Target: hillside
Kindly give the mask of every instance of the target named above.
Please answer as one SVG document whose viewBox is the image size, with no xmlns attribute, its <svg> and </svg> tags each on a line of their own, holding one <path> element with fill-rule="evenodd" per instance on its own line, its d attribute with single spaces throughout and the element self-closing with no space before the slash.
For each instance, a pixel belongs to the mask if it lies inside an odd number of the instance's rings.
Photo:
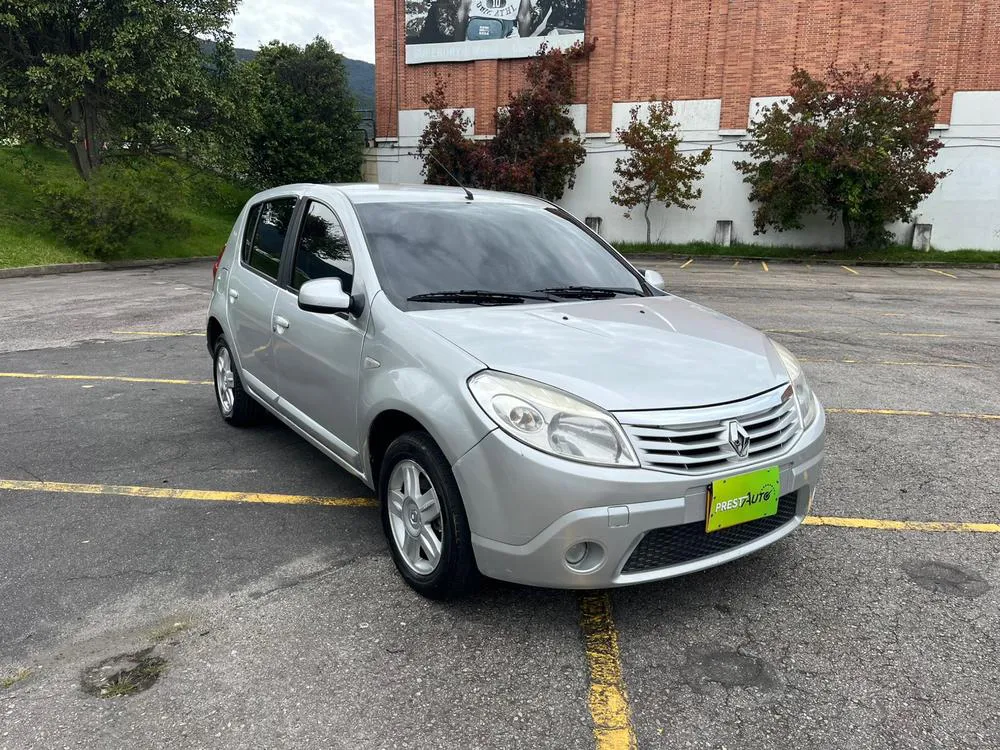
<svg viewBox="0 0 1000 750">
<path fill-rule="evenodd" d="M 349 85 L 357 100 L 359 109 L 370 109 L 374 108 L 375 84 L 375 72 L 374 65 L 364 61 L 343 57 Z M 253 50 L 242 48 L 235 48 L 237 60 L 244 62 L 254 59 L 257 53 Z M 202 49 L 207 54 L 211 54 L 214 48 L 214 42 L 208 41 L 202 41 Z"/>
<path fill-rule="evenodd" d="M 0 268 L 57 263 L 87 262 L 95 259 L 71 247 L 42 221 L 40 193 L 43 185 L 54 186 L 75 183 L 79 180 L 64 152 L 44 147 L 0 147 Z M 224 243 L 243 202 L 249 198 L 252 191 L 229 183 L 216 176 L 198 171 L 180 163 L 178 178 L 189 190 L 179 190 L 172 197 L 171 213 L 177 220 L 177 230 L 166 235 L 148 232 L 136 233 L 122 254 L 120 259 L 214 256 Z"/>
</svg>

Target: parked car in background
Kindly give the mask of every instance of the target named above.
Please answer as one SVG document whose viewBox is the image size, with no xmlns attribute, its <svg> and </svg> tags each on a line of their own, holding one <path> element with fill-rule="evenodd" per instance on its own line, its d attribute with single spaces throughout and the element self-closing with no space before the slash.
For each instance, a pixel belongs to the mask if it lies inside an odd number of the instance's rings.
<svg viewBox="0 0 1000 750">
<path fill-rule="evenodd" d="M 436 187 L 291 185 L 260 193 L 245 206 L 218 261 L 207 326 L 219 411 L 231 425 L 248 425 L 266 409 L 377 493 L 392 558 L 405 581 L 426 597 L 445 598 L 469 592 L 479 575 L 550 588 L 601 588 L 658 580 L 724 563 L 775 542 L 802 523 L 817 487 L 823 458 L 824 412 L 794 357 L 766 336 L 728 317 L 663 291 L 659 273 L 639 271 L 579 221 L 551 203 L 524 196 Z"/>
</svg>

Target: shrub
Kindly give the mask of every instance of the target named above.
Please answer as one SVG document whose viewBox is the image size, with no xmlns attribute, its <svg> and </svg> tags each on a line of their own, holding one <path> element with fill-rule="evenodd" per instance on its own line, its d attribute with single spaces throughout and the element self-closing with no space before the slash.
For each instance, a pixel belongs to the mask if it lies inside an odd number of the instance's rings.
<svg viewBox="0 0 1000 750">
<path fill-rule="evenodd" d="M 132 240 L 139 235 L 146 235 L 154 245 L 183 238 L 190 230 L 190 223 L 170 210 L 184 200 L 184 181 L 178 179 L 177 166 L 166 160 L 160 162 L 108 164 L 97 172 L 89 182 L 45 182 L 35 191 L 39 198 L 39 214 L 67 244 L 88 256 L 100 260 L 109 260 L 121 257 Z"/>
<path fill-rule="evenodd" d="M 884 226 L 893 220 L 904 220 L 948 173 L 929 171 L 929 165 L 943 144 L 931 135 L 938 99 L 932 80 L 913 73 L 904 81 L 896 81 L 883 72 L 857 67 L 845 70 L 831 66 L 824 78 L 817 78 L 797 67 L 792 74 L 789 105 L 774 105 L 748 130 L 752 140 L 740 146 L 753 158 L 736 163 L 751 188 L 750 199 L 755 202 L 755 234 L 772 227 L 780 231 L 802 227 L 802 215 L 824 210 L 831 220 L 840 219 L 843 226 L 845 248 L 852 250 L 885 246 L 891 237 Z"/>
<path fill-rule="evenodd" d="M 575 98 L 574 64 L 591 53 L 593 43 L 575 45 L 567 50 L 549 49 L 544 45 L 525 67 L 525 88 L 510 94 L 507 105 L 496 114 L 495 137 L 485 141 L 471 141 L 462 134 L 470 122 L 458 111 L 451 111 L 447 104 L 444 79 L 437 77 L 434 88 L 422 98 L 430 112 L 430 120 L 418 143 L 418 154 L 424 161 L 423 173 L 427 184 L 449 185 L 454 183 L 441 164 L 466 186 L 531 194 L 550 200 L 557 200 L 574 185 L 576 169 L 584 163 L 585 150 L 568 108 Z"/>
</svg>

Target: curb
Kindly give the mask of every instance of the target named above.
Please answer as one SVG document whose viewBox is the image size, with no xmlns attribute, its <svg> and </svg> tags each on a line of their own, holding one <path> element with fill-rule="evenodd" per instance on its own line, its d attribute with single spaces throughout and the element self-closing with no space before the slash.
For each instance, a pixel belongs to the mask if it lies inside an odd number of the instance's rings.
<svg viewBox="0 0 1000 750">
<path fill-rule="evenodd" d="M 952 263 L 938 262 L 910 262 L 812 258 L 778 258 L 766 256 L 739 256 L 657 253 L 641 253 L 639 254 L 623 254 L 629 262 L 634 265 L 643 261 L 693 260 L 720 261 L 738 261 L 798 264 L 869 267 L 955 268 L 995 270 L 1000 269 L 1000 263 L 956 262 Z"/>
<path fill-rule="evenodd" d="M 777 258 L 766 256 L 734 256 L 658 253 L 624 254 L 625 258 L 634 265 L 647 261 L 656 262 L 674 260 L 740 261 L 778 263 L 870 267 L 962 268 L 992 270 L 1000 270 L 1000 263 L 975 263 L 905 262 L 802 258 Z M 184 258 L 148 259 L 127 261 L 93 262 L 29 266 L 0 269 L 0 279 L 30 277 L 94 271 L 108 271 L 181 265 L 215 260 L 215 256 L 197 256 Z"/>
<path fill-rule="evenodd" d="M 107 271 L 164 266 L 170 266 L 209 261 L 214 261 L 216 256 L 195 256 L 197 257 L 134 260 L 103 262 L 90 262 L 28 266 L 0 269 L 0 279 L 41 276 L 92 271 Z"/>
</svg>

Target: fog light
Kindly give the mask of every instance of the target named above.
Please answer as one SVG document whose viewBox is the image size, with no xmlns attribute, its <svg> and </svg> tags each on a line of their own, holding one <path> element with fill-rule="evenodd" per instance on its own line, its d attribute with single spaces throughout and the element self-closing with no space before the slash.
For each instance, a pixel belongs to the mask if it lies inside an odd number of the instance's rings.
<svg viewBox="0 0 1000 750">
<path fill-rule="evenodd" d="M 567 563 L 571 565 L 577 565 L 585 558 L 589 546 L 587 542 L 581 542 L 573 545 L 566 551 L 565 558 Z"/>
</svg>

